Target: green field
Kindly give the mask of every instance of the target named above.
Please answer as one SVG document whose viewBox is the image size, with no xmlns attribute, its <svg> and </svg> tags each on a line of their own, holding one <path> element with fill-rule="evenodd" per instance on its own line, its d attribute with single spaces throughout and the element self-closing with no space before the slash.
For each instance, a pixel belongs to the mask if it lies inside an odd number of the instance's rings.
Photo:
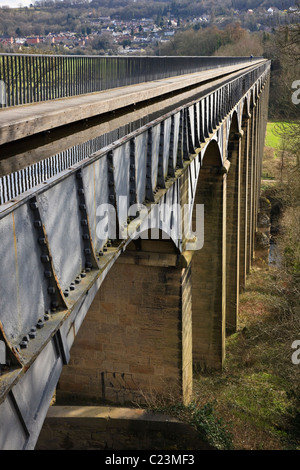
<svg viewBox="0 0 300 470">
<path fill-rule="evenodd" d="M 266 133 L 265 144 L 266 147 L 270 147 L 276 150 L 280 150 L 281 146 L 281 138 L 278 134 L 277 136 L 276 128 L 283 123 L 275 122 L 268 122 L 267 127 Z"/>
</svg>

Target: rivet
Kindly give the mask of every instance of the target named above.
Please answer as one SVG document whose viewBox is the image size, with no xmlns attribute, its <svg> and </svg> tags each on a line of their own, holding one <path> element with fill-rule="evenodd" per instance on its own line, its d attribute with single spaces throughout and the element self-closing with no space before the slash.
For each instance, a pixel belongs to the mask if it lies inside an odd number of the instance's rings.
<svg viewBox="0 0 300 470">
<path fill-rule="evenodd" d="M 44 320 L 47 321 L 50 319 L 50 316 L 47 314 L 44 315 Z"/>
<path fill-rule="evenodd" d="M 21 349 L 24 349 L 28 347 L 28 343 L 25 341 L 21 341 L 20 345 Z"/>
<path fill-rule="evenodd" d="M 56 289 L 54 288 L 56 287 L 49 286 L 48 289 L 48 293 L 51 294 L 55 294 Z"/>
<path fill-rule="evenodd" d="M 38 209 L 38 205 L 37 202 L 34 202 L 30 203 L 30 207 L 33 211 L 34 210 Z"/>
<path fill-rule="evenodd" d="M 42 255 L 41 258 L 42 262 L 44 263 L 49 262 L 49 257 L 46 255 Z"/>
<path fill-rule="evenodd" d="M 82 281 L 81 280 L 80 276 L 77 276 L 75 280 L 75 283 L 78 284 Z"/>
<path fill-rule="evenodd" d="M 90 238 L 88 234 L 83 234 L 82 236 L 83 240 L 89 240 Z"/>
<path fill-rule="evenodd" d="M 59 304 L 58 305 L 58 301 L 52 301 L 51 304 L 51 310 L 56 309 L 57 309 Z"/>
<path fill-rule="evenodd" d="M 112 202 L 113 201 L 115 200 L 115 196 L 114 195 L 110 195 L 109 198 Z"/>
<path fill-rule="evenodd" d="M 92 263 L 88 262 L 85 264 L 86 268 L 92 268 Z"/>
<path fill-rule="evenodd" d="M 67 297 L 69 296 L 69 291 L 66 289 L 64 292 L 64 296 Z"/>
<path fill-rule="evenodd" d="M 86 273 L 84 272 L 82 272 L 81 275 L 82 278 L 86 277 Z"/>
<path fill-rule="evenodd" d="M 100 250 L 98 254 L 100 257 L 103 256 L 103 252 L 101 251 Z"/>
<path fill-rule="evenodd" d="M 81 221 L 81 225 L 83 226 L 87 226 L 87 220 L 86 219 L 82 219 Z"/>
<path fill-rule="evenodd" d="M 76 175 L 77 179 L 81 179 L 82 177 L 82 173 L 80 170 L 79 173 L 78 171 Z"/>
<path fill-rule="evenodd" d="M 45 271 L 44 275 L 45 275 L 46 278 L 51 278 L 52 276 L 52 275 L 51 271 Z"/>
<path fill-rule="evenodd" d="M 32 328 L 28 335 L 30 339 L 34 339 L 36 336 L 36 329 L 34 329 Z"/>
<path fill-rule="evenodd" d="M 42 224 L 41 221 L 37 220 L 34 221 L 34 226 L 37 227 L 41 227 Z"/>
<path fill-rule="evenodd" d="M 46 243 L 46 239 L 44 238 L 39 238 L 38 241 L 40 245 L 45 245 Z"/>
<path fill-rule="evenodd" d="M 29 337 L 30 336 L 26 335 L 22 338 L 22 341 L 27 342 L 29 342 Z"/>
<path fill-rule="evenodd" d="M 44 324 L 42 320 L 40 319 L 39 319 L 37 324 L 36 325 L 37 328 L 40 329 L 44 327 Z"/>
<path fill-rule="evenodd" d="M 84 191 L 81 187 L 79 190 L 78 188 L 78 194 L 80 195 L 84 195 Z"/>
<path fill-rule="evenodd" d="M 91 254 L 91 250 L 89 248 L 85 248 L 84 251 L 85 254 L 87 255 Z"/>
<path fill-rule="evenodd" d="M 73 281 L 70 286 L 70 290 L 75 290 L 75 284 Z"/>
<path fill-rule="evenodd" d="M 84 204 L 80 204 L 79 206 L 80 210 L 86 210 L 86 205 Z"/>
</svg>

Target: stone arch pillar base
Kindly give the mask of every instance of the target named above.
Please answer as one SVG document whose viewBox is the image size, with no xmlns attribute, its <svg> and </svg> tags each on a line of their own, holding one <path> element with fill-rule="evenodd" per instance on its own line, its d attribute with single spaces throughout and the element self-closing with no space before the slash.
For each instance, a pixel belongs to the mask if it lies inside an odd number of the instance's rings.
<svg viewBox="0 0 300 470">
<path fill-rule="evenodd" d="M 148 240 L 137 244 L 131 243 L 128 250 L 122 254 L 105 279 L 89 311 L 72 348 L 70 364 L 64 368 L 57 392 L 58 401 L 76 396 L 78 401 L 89 401 L 93 403 L 135 404 L 140 403 L 160 404 L 167 401 L 179 400 L 186 404 L 190 401 L 192 390 L 192 329 L 191 306 L 191 259 L 177 253 L 171 242 Z"/>
</svg>

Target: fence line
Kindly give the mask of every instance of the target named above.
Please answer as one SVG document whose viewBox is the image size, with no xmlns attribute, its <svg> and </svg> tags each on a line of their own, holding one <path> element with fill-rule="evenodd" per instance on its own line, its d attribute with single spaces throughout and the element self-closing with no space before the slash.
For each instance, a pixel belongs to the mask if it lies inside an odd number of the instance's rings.
<svg viewBox="0 0 300 470">
<path fill-rule="evenodd" d="M 36 163 L 28 167 L 0 178 L 0 206 L 63 171 L 73 165 L 85 159 L 94 153 L 111 144 L 136 129 L 132 124 L 131 128 L 127 126 L 102 135 L 91 140 L 77 145 L 51 157 Z M 264 73 L 268 70 L 269 64 L 265 63 L 239 77 L 234 79 L 227 83 L 222 85 L 212 93 L 214 97 L 215 106 L 214 127 L 220 123 L 227 114 L 234 106 Z M 201 127 L 206 128 L 209 124 L 209 120 L 208 115 L 201 117 Z M 199 101 L 205 100 L 205 97 L 200 97 Z M 198 139 L 201 140 L 200 134 Z"/>
<path fill-rule="evenodd" d="M 250 61 L 250 57 L 158 57 L 154 56 L 144 57 L 89 56 L 20 54 L 0 54 L 0 79 L 6 94 L 5 99 L 0 100 L 0 107 L 9 107 L 96 92 L 108 89 L 187 74 L 220 67 L 243 64 Z"/>
</svg>

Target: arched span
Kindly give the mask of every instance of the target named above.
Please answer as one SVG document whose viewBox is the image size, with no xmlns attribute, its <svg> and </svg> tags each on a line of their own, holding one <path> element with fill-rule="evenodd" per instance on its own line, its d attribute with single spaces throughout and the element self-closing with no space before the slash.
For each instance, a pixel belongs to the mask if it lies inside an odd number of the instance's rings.
<svg viewBox="0 0 300 470">
<path fill-rule="evenodd" d="M 202 156 L 201 161 L 201 166 L 196 180 L 190 205 L 191 208 L 189 216 L 188 225 L 188 232 L 191 233 L 196 234 L 201 232 L 202 237 L 202 231 L 201 231 L 203 227 L 199 227 L 199 223 L 202 224 L 201 219 L 199 222 L 199 213 L 203 214 L 202 213 L 197 206 L 205 203 L 202 195 L 204 194 L 202 185 L 204 180 L 203 175 L 208 172 L 219 173 L 219 171 L 223 165 L 222 157 L 219 145 L 216 140 L 212 140 L 207 146 Z M 202 248 L 202 243 L 198 246 Z"/>
<path fill-rule="evenodd" d="M 224 329 L 225 309 L 225 288 L 223 268 L 223 261 L 225 253 L 225 242 L 224 233 L 226 212 L 224 201 L 226 176 L 223 170 L 221 153 L 217 141 L 211 141 L 207 147 L 203 157 L 196 188 L 192 216 L 192 222 L 193 232 L 198 234 L 197 224 L 200 220 L 197 216 L 198 209 L 201 205 L 203 209 L 202 225 L 199 229 L 199 234 L 203 228 L 203 243 L 201 249 L 194 249 L 192 263 L 192 288 L 193 346 L 193 360 L 195 369 L 200 368 L 221 368 L 224 359 L 225 343 Z"/>
<path fill-rule="evenodd" d="M 248 96 L 246 96 L 243 101 L 241 111 L 241 127 L 243 128 L 245 120 L 247 120 L 249 116 L 249 100 Z"/>
<path fill-rule="evenodd" d="M 216 140 L 212 140 L 208 145 L 206 148 L 201 161 L 201 168 L 217 167 L 221 167 L 223 162 L 222 161 L 222 157 L 221 153 L 220 148 Z"/>
<path fill-rule="evenodd" d="M 253 86 L 252 90 L 253 100 L 253 101 L 255 105 L 258 97 L 257 85 L 256 82 Z"/>
<path fill-rule="evenodd" d="M 228 124 L 227 131 L 228 132 L 227 136 L 227 140 L 228 148 L 230 148 L 230 142 L 235 139 L 235 135 L 239 133 L 240 126 L 239 125 L 238 115 L 236 110 L 234 110 L 231 116 L 231 119 Z M 230 160 L 229 156 L 228 154 L 228 157 Z"/>
</svg>

